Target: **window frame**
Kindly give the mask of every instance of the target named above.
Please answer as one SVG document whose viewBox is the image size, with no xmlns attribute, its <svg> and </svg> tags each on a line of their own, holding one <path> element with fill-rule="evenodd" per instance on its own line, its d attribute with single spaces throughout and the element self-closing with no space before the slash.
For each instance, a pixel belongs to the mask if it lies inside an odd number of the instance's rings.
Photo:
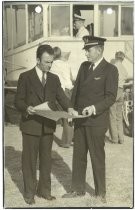
<svg viewBox="0 0 135 210">
<path fill-rule="evenodd" d="M 133 35 L 122 35 L 121 31 L 122 33 L 121 28 L 121 22 L 122 18 L 121 15 L 122 11 L 122 7 L 126 7 L 130 8 L 128 7 L 133 8 L 133 15 L 134 13 L 134 7 L 130 5 L 125 4 L 124 6 L 124 4 L 119 6 L 121 7 L 120 10 L 121 8 L 120 15 L 120 36 L 126 38 L 134 36 L 134 25 L 133 28 Z"/>
<path fill-rule="evenodd" d="M 4 2 L 3 4 L 3 8 L 4 8 L 9 5 L 12 13 L 12 6 L 15 5 L 25 5 L 26 17 L 26 44 L 25 44 L 14 49 L 13 44 L 13 26 L 12 29 L 11 35 L 12 39 L 11 44 L 11 49 L 6 49 L 6 55 L 9 55 L 16 54 L 21 51 L 31 48 L 38 45 L 40 43 L 47 41 L 47 42 L 51 41 L 66 42 L 82 42 L 82 39 L 79 39 L 75 37 L 73 37 L 73 29 L 72 31 L 73 25 L 73 5 L 93 5 L 94 7 L 94 15 L 93 19 L 94 25 L 94 36 L 99 36 L 98 26 L 99 24 L 99 20 L 98 16 L 99 8 L 100 5 L 104 5 L 108 6 L 111 5 L 118 6 L 118 36 L 116 37 L 104 37 L 109 41 L 132 41 L 133 39 L 133 35 L 121 35 L 121 7 L 124 6 L 130 7 L 134 8 L 133 2 L 120 2 L 118 3 L 110 2 L 83 2 L 40 2 L 36 1 L 38 2 L 12 2 L 14 3 L 8 2 Z M 54 6 L 61 5 L 65 6 L 66 5 L 70 7 L 70 34 L 72 35 L 66 36 L 49 36 L 48 26 L 49 24 L 49 7 L 53 5 Z M 41 4 L 43 9 L 43 37 L 40 38 L 34 41 L 29 43 L 28 40 L 28 9 L 28 5 L 34 5 L 37 4 Z M 11 24 L 13 24 L 13 18 L 12 16 L 12 20 Z"/>
<path fill-rule="evenodd" d="M 110 3 L 106 2 L 108 3 L 98 4 L 98 14 L 99 14 L 99 9 L 100 11 L 99 6 L 107 6 L 105 7 L 113 6 L 117 6 L 118 8 L 118 21 L 117 19 L 118 23 L 117 21 L 118 27 L 118 35 L 116 36 L 102 36 L 100 37 L 104 37 L 108 39 L 106 40 L 117 40 L 118 39 L 119 40 L 121 36 L 119 35 L 121 34 L 120 29 L 121 29 L 120 26 L 120 16 L 121 18 L 120 13 L 120 9 L 121 5 L 111 3 L 110 1 Z M 99 15 L 98 16 L 98 32 L 97 36 L 100 36 L 100 33 L 99 28 L 99 24 L 100 20 L 99 19 Z"/>
<path fill-rule="evenodd" d="M 105 3 L 101 3 L 103 4 L 99 3 L 97 4 L 98 6 L 98 13 L 99 11 L 99 7 L 100 5 L 105 6 L 118 6 L 118 36 L 116 37 L 109 37 L 103 36 L 106 38 L 108 39 L 106 40 L 115 40 L 113 41 L 117 40 L 121 40 L 121 41 L 126 39 L 127 40 L 133 40 L 133 36 L 135 35 L 121 35 L 121 8 L 124 7 L 130 7 L 134 9 L 133 4 L 130 2 L 122 3 L 122 2 L 118 4 L 118 3 L 107 2 Z M 97 35 L 98 37 L 100 33 L 99 30 Z M 94 23 L 95 25 L 95 22 Z"/>
<path fill-rule="evenodd" d="M 43 37 L 40 38 L 34 41 L 29 43 L 28 40 L 29 36 L 28 31 L 28 5 L 34 5 L 40 3 L 38 4 L 42 4 L 43 11 L 43 15 L 44 13 L 44 10 L 47 4 L 45 4 L 42 2 L 26 2 L 28 3 L 21 2 L 17 2 L 9 3 L 11 2 L 6 2 L 4 3 L 3 4 L 3 5 L 4 10 L 6 6 L 10 6 L 11 13 L 13 13 L 13 6 L 22 5 L 26 6 L 25 7 L 26 16 L 25 21 L 26 29 L 25 40 L 26 40 L 25 44 L 20 46 L 14 47 L 13 39 L 14 31 L 13 33 L 13 28 L 12 26 L 11 36 L 12 37 L 11 40 L 12 40 L 11 43 L 11 49 L 6 49 L 6 51 L 5 51 L 7 55 L 17 54 L 18 52 L 26 50 L 26 48 L 30 48 L 35 46 L 40 43 L 44 42 L 45 39 L 47 39 L 47 34 L 45 33 L 44 26 L 45 21 L 44 20 L 44 15 L 43 16 Z M 13 15 L 12 15 L 11 19 L 11 23 L 13 26 Z"/>
<path fill-rule="evenodd" d="M 44 29 L 42 35 L 42 36 L 36 39 L 35 40 L 35 36 L 34 35 L 34 40 L 29 42 L 29 16 L 28 7 L 32 5 L 37 5 L 42 6 L 42 11 L 43 9 L 43 5 L 41 3 L 37 4 L 39 3 L 35 4 L 36 3 L 32 4 L 27 3 L 26 5 L 27 5 L 26 11 L 27 15 L 26 21 L 27 23 L 27 28 L 28 32 L 27 37 L 28 35 L 27 39 L 28 37 L 28 42 L 26 43 L 30 44 L 28 43 L 32 43 L 43 38 L 44 36 Z M 42 21 L 42 28 L 43 26 L 42 30 L 44 27 L 44 21 L 43 14 L 42 12 L 43 23 Z M 34 18 L 35 18 L 35 17 L 34 16 Z"/>
<path fill-rule="evenodd" d="M 26 33 L 25 36 L 25 41 L 22 42 L 16 45 L 13 44 L 15 44 L 14 41 L 14 36 L 13 23 L 13 15 L 12 16 L 12 44 L 13 50 L 14 50 L 23 46 L 27 44 L 26 39 Z M 16 6 L 24 6 L 24 10 L 26 11 L 26 6 L 27 5 L 23 4 L 23 2 L 20 4 L 14 4 L 14 2 L 11 6 L 12 15 L 13 13 L 13 7 Z M 27 27 L 26 26 L 26 15 L 25 18 L 25 31 Z"/>
<path fill-rule="evenodd" d="M 52 38 L 56 39 L 71 38 L 72 36 L 72 32 L 71 28 L 72 30 L 71 21 L 72 21 L 71 18 L 71 4 L 66 4 L 68 3 L 64 4 L 59 3 L 57 4 L 52 3 L 54 4 L 49 4 L 49 12 L 48 10 L 49 14 L 49 18 L 48 22 L 49 26 L 48 31 L 48 38 L 49 38 L 53 39 Z M 62 35 L 58 36 L 52 35 L 51 30 L 52 29 L 51 22 L 52 24 L 51 17 L 51 8 L 55 6 L 55 7 L 58 6 L 68 6 L 69 8 L 69 13 L 70 21 L 69 19 L 70 31 L 70 35 L 64 35 L 60 36 Z"/>
<path fill-rule="evenodd" d="M 7 19 L 6 11 L 5 11 L 7 6 L 8 7 L 9 7 L 11 15 L 12 13 L 12 5 L 8 4 L 4 4 L 6 5 L 3 5 L 3 9 L 4 13 L 3 16 L 6 20 L 5 19 L 5 24 L 3 21 L 3 28 L 5 25 L 6 28 L 4 32 L 6 32 L 7 33 L 6 37 L 7 41 L 7 49 L 3 49 L 7 52 L 10 51 L 13 49 L 13 40 L 12 42 L 13 38 L 13 31 L 12 29 L 10 39 L 11 45 L 9 49 L 8 46 L 9 41 L 8 36 L 8 32 Z M 11 18 L 11 28 L 13 28 L 13 15 Z"/>
</svg>

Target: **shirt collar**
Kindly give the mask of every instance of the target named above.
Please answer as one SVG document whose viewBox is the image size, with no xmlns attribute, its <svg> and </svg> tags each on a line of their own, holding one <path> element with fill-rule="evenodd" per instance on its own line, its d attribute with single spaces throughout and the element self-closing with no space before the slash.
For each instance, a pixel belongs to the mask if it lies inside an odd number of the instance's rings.
<svg viewBox="0 0 135 210">
<path fill-rule="evenodd" d="M 38 68 L 40 67 L 36 66 L 35 69 L 36 67 L 36 72 L 40 75 L 42 75 L 42 70 Z"/>
<path fill-rule="evenodd" d="M 94 63 L 94 70 L 96 68 L 103 59 L 103 55 L 98 61 Z"/>
<path fill-rule="evenodd" d="M 43 76 L 42 71 L 42 70 L 38 68 L 40 67 L 36 66 L 36 68 L 35 66 L 36 72 L 41 82 L 42 78 L 42 74 Z M 45 72 L 44 77 L 47 78 L 47 74 Z"/>
</svg>

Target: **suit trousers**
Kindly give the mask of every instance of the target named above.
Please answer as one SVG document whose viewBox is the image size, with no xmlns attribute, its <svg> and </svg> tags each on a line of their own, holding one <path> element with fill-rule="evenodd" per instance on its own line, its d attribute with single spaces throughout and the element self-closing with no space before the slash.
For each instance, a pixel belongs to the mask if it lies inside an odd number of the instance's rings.
<svg viewBox="0 0 135 210">
<path fill-rule="evenodd" d="M 51 170 L 51 152 L 52 148 L 53 136 L 52 134 L 45 134 L 41 136 L 35 136 L 22 133 L 23 140 L 22 161 L 22 168 L 24 184 L 24 197 L 27 198 L 33 198 L 36 193 L 36 191 L 42 195 L 44 196 L 46 195 L 50 195 L 51 193 L 51 180 L 50 176 Z M 39 181 L 37 185 L 36 171 L 37 167 L 37 163 L 38 153 L 39 155 Z"/>
<path fill-rule="evenodd" d="M 104 138 L 105 140 L 105 133 L 107 129 L 103 127 L 87 127 L 83 126 L 76 129 L 75 128 L 74 139 L 73 160 L 72 184 L 72 190 L 77 192 L 80 193 L 85 193 L 86 172 L 87 166 L 87 155 L 88 151 L 89 151 L 91 159 L 94 180 L 95 190 L 95 194 L 104 196 L 106 194 L 105 173 L 105 153 L 104 149 L 105 143 Z"/>
</svg>

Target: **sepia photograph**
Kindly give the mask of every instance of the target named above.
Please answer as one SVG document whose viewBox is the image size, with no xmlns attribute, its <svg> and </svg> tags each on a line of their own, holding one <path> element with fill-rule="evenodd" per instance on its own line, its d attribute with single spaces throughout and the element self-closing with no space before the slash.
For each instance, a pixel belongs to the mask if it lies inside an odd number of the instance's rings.
<svg viewBox="0 0 135 210">
<path fill-rule="evenodd" d="M 82 1 L 64 1 L 2 1 L 2 64 L 3 114 L 3 139 L 2 143 L 3 153 L 3 208 L 10 209 L 19 208 L 41 208 L 45 209 L 52 208 L 134 208 L 134 144 L 133 140 L 134 126 L 133 100 L 134 42 L 134 1 L 125 0 L 117 1 L 94 1 L 90 0 Z"/>
</svg>

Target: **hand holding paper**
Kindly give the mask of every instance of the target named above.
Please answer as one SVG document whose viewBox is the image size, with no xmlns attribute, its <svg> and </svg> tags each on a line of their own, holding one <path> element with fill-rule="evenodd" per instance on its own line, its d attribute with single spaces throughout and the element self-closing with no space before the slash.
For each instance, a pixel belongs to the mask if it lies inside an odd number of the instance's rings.
<svg viewBox="0 0 135 210">
<path fill-rule="evenodd" d="M 30 106 L 27 108 L 28 115 L 29 114 L 30 115 L 34 115 L 35 114 L 35 110 L 34 107 Z"/>
<path fill-rule="evenodd" d="M 72 108 L 68 108 L 68 112 L 69 114 L 74 116 L 78 116 L 78 112 Z"/>
<path fill-rule="evenodd" d="M 94 110 L 92 106 L 88 106 L 90 107 L 85 107 L 82 112 L 82 113 L 85 117 L 87 115 L 91 116 L 94 112 Z"/>
<path fill-rule="evenodd" d="M 74 119 L 75 118 L 80 118 L 89 117 L 89 115 L 86 116 L 80 115 L 77 114 L 79 113 L 72 108 L 70 108 L 68 109 L 69 113 L 64 111 L 54 111 L 49 108 L 48 103 L 49 102 L 46 102 L 44 103 L 34 107 L 35 112 L 36 110 L 35 114 L 39 115 L 46 118 L 56 121 L 62 118 L 66 118 L 64 119 L 70 118 Z"/>
</svg>

